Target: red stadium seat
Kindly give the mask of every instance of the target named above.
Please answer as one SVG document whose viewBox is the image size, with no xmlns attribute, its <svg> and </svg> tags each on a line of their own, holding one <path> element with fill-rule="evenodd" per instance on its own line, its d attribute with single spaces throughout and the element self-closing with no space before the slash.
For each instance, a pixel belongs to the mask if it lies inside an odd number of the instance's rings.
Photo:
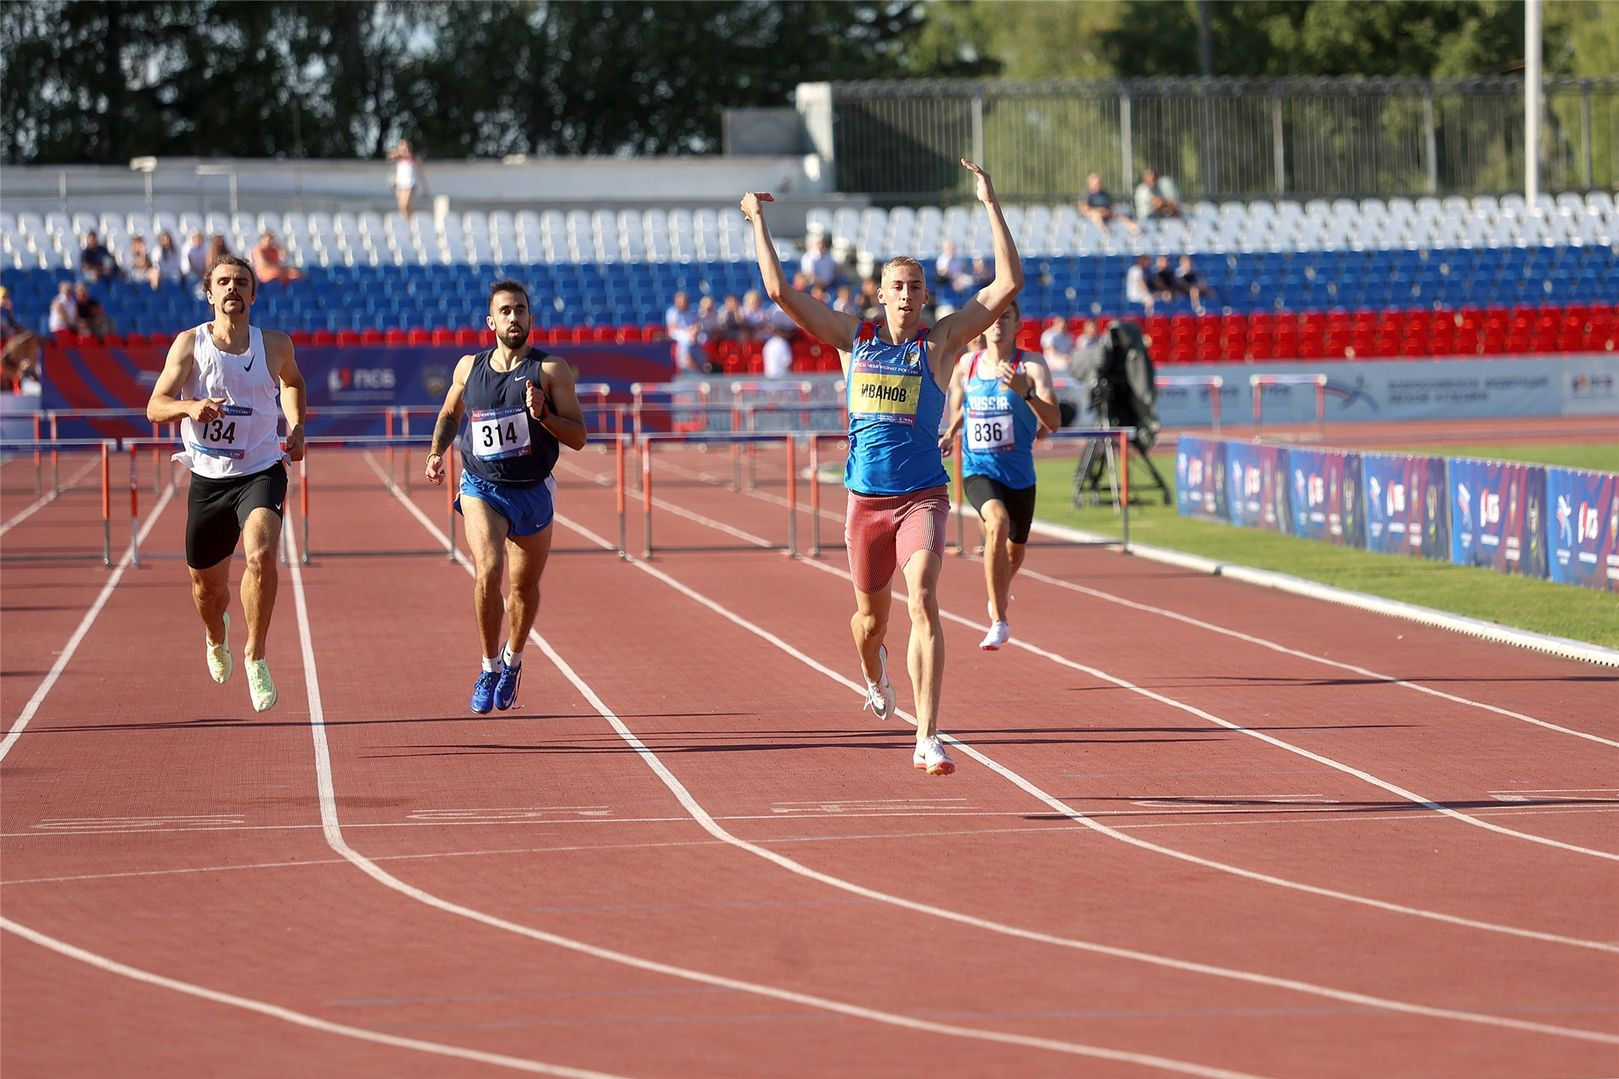
<svg viewBox="0 0 1619 1079">
<path fill-rule="evenodd" d="M 449 328 L 439 328 L 431 331 L 431 344 L 436 347 L 456 346 L 457 342 L 457 331 Z"/>
<path fill-rule="evenodd" d="M 385 343 L 391 346 L 402 346 L 409 343 L 409 331 L 399 328 L 396 328 L 385 331 L 384 336 Z"/>
<path fill-rule="evenodd" d="M 455 339 L 457 347 L 474 348 L 482 348 L 485 344 L 487 332 L 484 328 L 460 328 L 455 331 Z"/>
<path fill-rule="evenodd" d="M 433 331 L 421 328 L 408 330 L 406 343 L 413 346 L 429 345 L 433 344 Z"/>
<path fill-rule="evenodd" d="M 316 347 L 335 347 L 339 342 L 338 333 L 328 329 L 322 329 L 311 332 L 311 344 Z"/>
</svg>

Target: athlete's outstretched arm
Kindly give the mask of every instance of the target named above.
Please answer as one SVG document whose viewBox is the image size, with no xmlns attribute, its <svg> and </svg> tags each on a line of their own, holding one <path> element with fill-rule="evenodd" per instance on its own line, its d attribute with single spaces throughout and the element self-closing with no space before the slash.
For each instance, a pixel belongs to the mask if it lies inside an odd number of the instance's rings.
<svg viewBox="0 0 1619 1079">
<path fill-rule="evenodd" d="M 280 402 L 287 426 L 285 445 L 289 458 L 294 462 L 302 460 L 305 454 L 306 384 L 295 358 L 295 349 L 288 334 L 275 331 L 265 331 L 263 335 L 270 371 L 281 382 Z"/>
<path fill-rule="evenodd" d="M 934 330 L 933 341 L 952 356 L 992 325 L 1006 306 L 1023 287 L 1024 277 L 1020 257 L 987 173 L 973 162 L 962 158 L 962 164 L 975 176 L 975 195 L 989 214 L 996 264 L 995 277 L 960 309 L 940 320 Z"/>
<path fill-rule="evenodd" d="M 768 192 L 750 192 L 743 197 L 740 204 L 742 212 L 753 223 L 757 259 L 765 289 L 771 300 L 779 304 L 800 328 L 842 352 L 850 351 L 860 322 L 852 316 L 834 311 L 809 295 L 791 287 L 772 242 L 764 215 L 763 204 L 775 200 Z"/>
<path fill-rule="evenodd" d="M 468 354 L 463 356 L 456 366 L 451 383 L 436 421 L 425 466 L 425 475 L 428 481 L 436 485 L 443 482 L 446 472 L 444 457 L 459 430 L 464 409 L 464 396 L 467 380 L 474 364 L 474 356 Z"/>
</svg>

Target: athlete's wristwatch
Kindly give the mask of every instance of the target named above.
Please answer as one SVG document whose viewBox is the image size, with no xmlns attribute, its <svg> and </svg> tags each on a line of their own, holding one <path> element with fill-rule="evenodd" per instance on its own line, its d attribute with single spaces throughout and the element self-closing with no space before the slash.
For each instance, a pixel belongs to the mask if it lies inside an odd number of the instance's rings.
<svg viewBox="0 0 1619 1079">
<path fill-rule="evenodd" d="M 1028 401 L 1036 394 L 1036 388 L 1031 384 L 1023 395 L 1024 401 Z"/>
</svg>

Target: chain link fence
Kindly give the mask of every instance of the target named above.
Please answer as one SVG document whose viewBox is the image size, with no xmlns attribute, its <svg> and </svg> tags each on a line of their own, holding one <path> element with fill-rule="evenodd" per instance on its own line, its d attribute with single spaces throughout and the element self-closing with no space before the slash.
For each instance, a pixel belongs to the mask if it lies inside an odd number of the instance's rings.
<svg viewBox="0 0 1619 1079">
<path fill-rule="evenodd" d="M 1145 167 L 1173 177 L 1187 199 L 1316 198 L 1499 194 L 1522 190 L 1525 166 L 1523 82 L 1512 77 L 1462 80 L 1366 79 L 1158 79 L 1096 83 L 853 82 L 828 84 L 836 187 L 894 204 L 944 202 L 971 198 L 970 180 L 958 162 L 964 155 L 987 165 L 1004 200 L 1027 202 L 1068 202 L 1084 191 L 1086 174 L 1098 171 L 1115 198 L 1126 200 Z M 1612 190 L 1619 186 L 1619 78 L 1583 79 L 1546 79 L 1540 186 L 1546 192 Z"/>
</svg>

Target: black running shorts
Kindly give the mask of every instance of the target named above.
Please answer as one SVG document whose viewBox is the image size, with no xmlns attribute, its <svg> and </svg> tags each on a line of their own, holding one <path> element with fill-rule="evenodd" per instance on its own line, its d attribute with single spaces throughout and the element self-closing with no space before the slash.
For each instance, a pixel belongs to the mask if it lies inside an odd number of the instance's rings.
<svg viewBox="0 0 1619 1079">
<path fill-rule="evenodd" d="M 214 479 L 193 474 L 191 478 L 186 535 L 186 556 L 188 565 L 194 569 L 208 569 L 232 557 L 249 516 L 255 508 L 265 507 L 281 517 L 288 486 L 286 466 L 279 461 L 268 469 L 248 476 Z"/>
<path fill-rule="evenodd" d="M 1016 544 L 1026 544 L 1030 534 L 1036 499 L 1036 486 L 1020 489 L 1014 489 L 987 475 L 967 475 L 964 481 L 964 493 L 981 516 L 984 505 L 992 500 L 1004 503 L 1009 519 L 1009 539 Z"/>
</svg>

